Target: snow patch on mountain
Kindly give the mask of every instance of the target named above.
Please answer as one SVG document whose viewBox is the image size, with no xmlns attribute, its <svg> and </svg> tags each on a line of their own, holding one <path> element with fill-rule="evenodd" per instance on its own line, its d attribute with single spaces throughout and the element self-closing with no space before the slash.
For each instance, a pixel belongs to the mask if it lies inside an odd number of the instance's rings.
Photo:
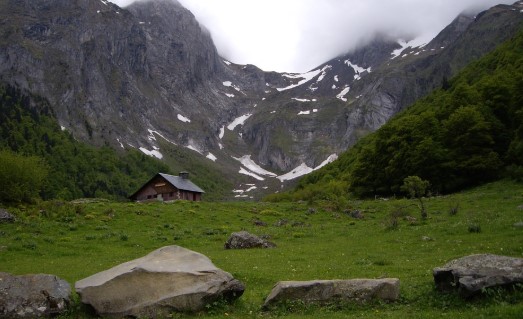
<svg viewBox="0 0 523 319">
<path fill-rule="evenodd" d="M 230 131 L 232 131 L 239 125 L 243 125 L 247 119 L 251 117 L 252 115 L 253 114 L 249 113 L 238 117 L 231 122 L 227 127 Z"/>
<path fill-rule="evenodd" d="M 231 87 L 235 89 L 236 91 L 241 92 L 241 90 L 238 86 L 234 85 L 233 85 L 231 81 L 225 81 L 221 84 L 223 84 L 223 86 L 227 87 Z"/>
<path fill-rule="evenodd" d="M 347 98 L 345 96 L 349 93 L 350 89 L 350 87 L 346 86 L 348 87 L 346 87 L 335 97 L 345 102 L 347 101 Z"/>
<path fill-rule="evenodd" d="M 311 173 L 313 169 L 309 167 L 304 163 L 303 163 L 288 173 L 285 174 L 277 177 L 281 182 L 283 182 L 287 180 L 291 180 L 304 175 Z"/>
<path fill-rule="evenodd" d="M 310 173 L 321 168 L 327 164 L 332 162 L 338 158 L 337 154 L 332 154 L 324 161 L 319 165 L 317 167 L 313 168 L 308 167 L 305 163 L 300 164 L 299 166 L 287 173 L 279 176 L 277 178 L 282 182 L 294 179 Z"/>
<path fill-rule="evenodd" d="M 120 140 L 120 138 L 118 138 L 116 139 L 119 144 L 120 144 L 121 148 L 125 149 L 124 145 L 122 143 Z"/>
<path fill-rule="evenodd" d="M 236 189 L 232 191 L 233 193 L 237 194 L 241 194 L 248 193 L 258 188 L 257 187 L 255 184 L 244 184 L 246 185 L 240 184 L 240 187 L 244 186 L 249 188 L 245 189 Z M 234 196 L 237 197 L 248 197 L 248 195 L 241 196 L 239 195 Z"/>
<path fill-rule="evenodd" d="M 327 75 L 327 71 L 333 67 L 330 65 L 326 65 L 321 71 L 321 73 L 316 82 L 321 82 L 325 77 Z"/>
<path fill-rule="evenodd" d="M 264 169 L 257 164 L 251 159 L 251 155 L 245 155 L 240 158 L 233 157 L 234 159 L 238 161 L 247 169 L 252 172 L 256 174 L 268 176 L 272 177 L 276 177 L 277 175 L 271 172 Z"/>
<path fill-rule="evenodd" d="M 371 73 L 371 67 L 367 68 L 364 68 L 352 63 L 350 60 L 345 60 L 344 63 L 348 65 L 347 66 L 351 67 L 354 71 L 355 72 L 354 79 L 357 80 L 361 79 L 361 76 L 363 72 Z"/>
<path fill-rule="evenodd" d="M 432 39 L 432 38 L 423 37 L 419 37 L 412 40 L 407 41 L 403 40 L 399 40 L 398 43 L 401 47 L 395 50 L 391 53 L 391 59 L 394 59 L 401 55 L 403 51 L 410 47 L 413 48 L 422 48 L 428 44 Z M 402 58 L 407 56 L 409 54 L 402 54 Z"/>
<path fill-rule="evenodd" d="M 206 156 L 206 158 L 207 158 L 213 161 L 214 162 L 216 162 L 217 158 L 215 155 L 209 152 Z"/>
<path fill-rule="evenodd" d="M 143 152 L 145 154 L 149 156 L 159 158 L 157 159 L 162 159 L 163 157 L 163 155 L 159 152 L 159 148 L 155 146 L 154 146 L 152 150 L 149 150 L 143 147 L 140 147 L 139 150 Z"/>
<path fill-rule="evenodd" d="M 178 145 L 176 143 L 168 139 L 157 131 L 150 129 L 148 129 L 149 135 L 147 138 L 151 141 L 156 141 L 156 139 L 155 135 L 157 135 L 164 139 L 166 141 L 174 145 Z"/>
<path fill-rule="evenodd" d="M 222 139 L 223 139 L 225 132 L 225 126 L 222 126 L 220 129 L 219 138 Z"/>
<path fill-rule="evenodd" d="M 177 119 L 181 121 L 182 122 L 186 123 L 190 123 L 191 121 L 190 119 L 180 114 L 177 114 Z"/>
<path fill-rule="evenodd" d="M 245 175 L 250 176 L 260 181 L 264 181 L 265 180 L 264 178 L 257 175 L 256 174 L 249 171 L 248 171 L 242 167 L 241 166 L 239 173 Z"/>
<path fill-rule="evenodd" d="M 305 111 L 301 111 L 297 114 L 300 115 L 309 115 L 311 114 L 311 110 L 307 110 Z M 314 109 L 313 108 L 312 113 L 314 113 L 318 112 L 318 109 Z"/>
<path fill-rule="evenodd" d="M 185 147 L 202 155 L 203 155 L 203 152 L 195 145 L 190 142 L 189 143 L 186 147 L 185 145 Z"/>
<path fill-rule="evenodd" d="M 292 73 L 286 73 L 282 75 L 284 76 L 291 79 L 303 79 L 298 82 L 298 83 L 290 85 L 290 86 L 282 88 L 277 88 L 277 90 L 281 92 L 282 91 L 288 90 L 302 85 L 308 82 L 318 75 L 323 70 L 314 70 L 307 73 L 296 74 Z"/>
<path fill-rule="evenodd" d="M 301 102 L 315 102 L 318 100 L 316 99 L 311 99 L 313 100 L 308 99 L 294 98 L 291 99 L 294 100 Z"/>
</svg>

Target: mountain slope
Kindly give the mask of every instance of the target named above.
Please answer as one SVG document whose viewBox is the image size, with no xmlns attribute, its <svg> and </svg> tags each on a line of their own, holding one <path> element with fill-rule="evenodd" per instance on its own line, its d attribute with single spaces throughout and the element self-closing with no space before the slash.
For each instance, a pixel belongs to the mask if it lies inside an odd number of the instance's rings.
<svg viewBox="0 0 523 319">
<path fill-rule="evenodd" d="M 450 192 L 502 177 L 507 172 L 510 177 L 523 179 L 523 95 L 520 90 L 523 83 L 523 30 L 493 52 L 471 64 L 449 82 L 448 87 L 436 91 L 413 105 L 361 141 L 334 163 L 302 179 L 296 191 L 288 197 L 310 199 L 311 195 L 320 198 L 329 196 L 328 192 L 335 187 L 345 191 L 349 190 L 359 195 L 390 195 L 399 191 L 405 177 L 415 175 L 430 181 L 433 192 Z"/>
</svg>

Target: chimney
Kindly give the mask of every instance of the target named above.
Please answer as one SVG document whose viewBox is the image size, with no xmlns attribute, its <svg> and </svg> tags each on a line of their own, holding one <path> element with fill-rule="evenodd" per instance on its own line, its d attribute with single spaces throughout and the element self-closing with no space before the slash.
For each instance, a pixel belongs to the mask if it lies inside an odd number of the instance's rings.
<svg viewBox="0 0 523 319">
<path fill-rule="evenodd" d="M 189 173 L 184 171 L 179 173 L 179 177 L 183 179 L 188 179 L 189 175 Z"/>
</svg>

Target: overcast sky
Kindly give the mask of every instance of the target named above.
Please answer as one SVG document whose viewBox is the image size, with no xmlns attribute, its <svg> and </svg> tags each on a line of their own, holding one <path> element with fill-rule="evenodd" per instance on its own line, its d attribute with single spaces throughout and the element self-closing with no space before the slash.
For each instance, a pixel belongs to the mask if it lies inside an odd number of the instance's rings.
<svg viewBox="0 0 523 319">
<path fill-rule="evenodd" d="M 352 49 L 368 40 L 377 33 L 385 33 L 392 36 L 432 38 L 458 15 L 465 10 L 471 9 L 477 11 L 502 3 L 511 4 L 517 0 L 342 0 L 178 0 L 195 15 L 199 22 L 209 30 L 221 56 L 239 64 L 253 64 L 267 71 L 305 72 L 331 59 Z M 122 7 L 134 0 L 111 0 Z"/>
</svg>

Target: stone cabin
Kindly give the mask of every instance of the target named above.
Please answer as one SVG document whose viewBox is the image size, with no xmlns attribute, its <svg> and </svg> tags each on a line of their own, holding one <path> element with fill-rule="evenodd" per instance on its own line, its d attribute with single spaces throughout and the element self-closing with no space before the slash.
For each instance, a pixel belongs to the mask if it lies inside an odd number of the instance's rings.
<svg viewBox="0 0 523 319">
<path fill-rule="evenodd" d="M 185 172 L 182 172 L 177 176 L 162 173 L 158 173 L 133 194 L 129 198 L 134 201 L 140 202 L 155 201 L 163 201 L 165 202 L 178 200 L 201 201 L 204 191 L 189 180 L 189 173 Z"/>
</svg>

